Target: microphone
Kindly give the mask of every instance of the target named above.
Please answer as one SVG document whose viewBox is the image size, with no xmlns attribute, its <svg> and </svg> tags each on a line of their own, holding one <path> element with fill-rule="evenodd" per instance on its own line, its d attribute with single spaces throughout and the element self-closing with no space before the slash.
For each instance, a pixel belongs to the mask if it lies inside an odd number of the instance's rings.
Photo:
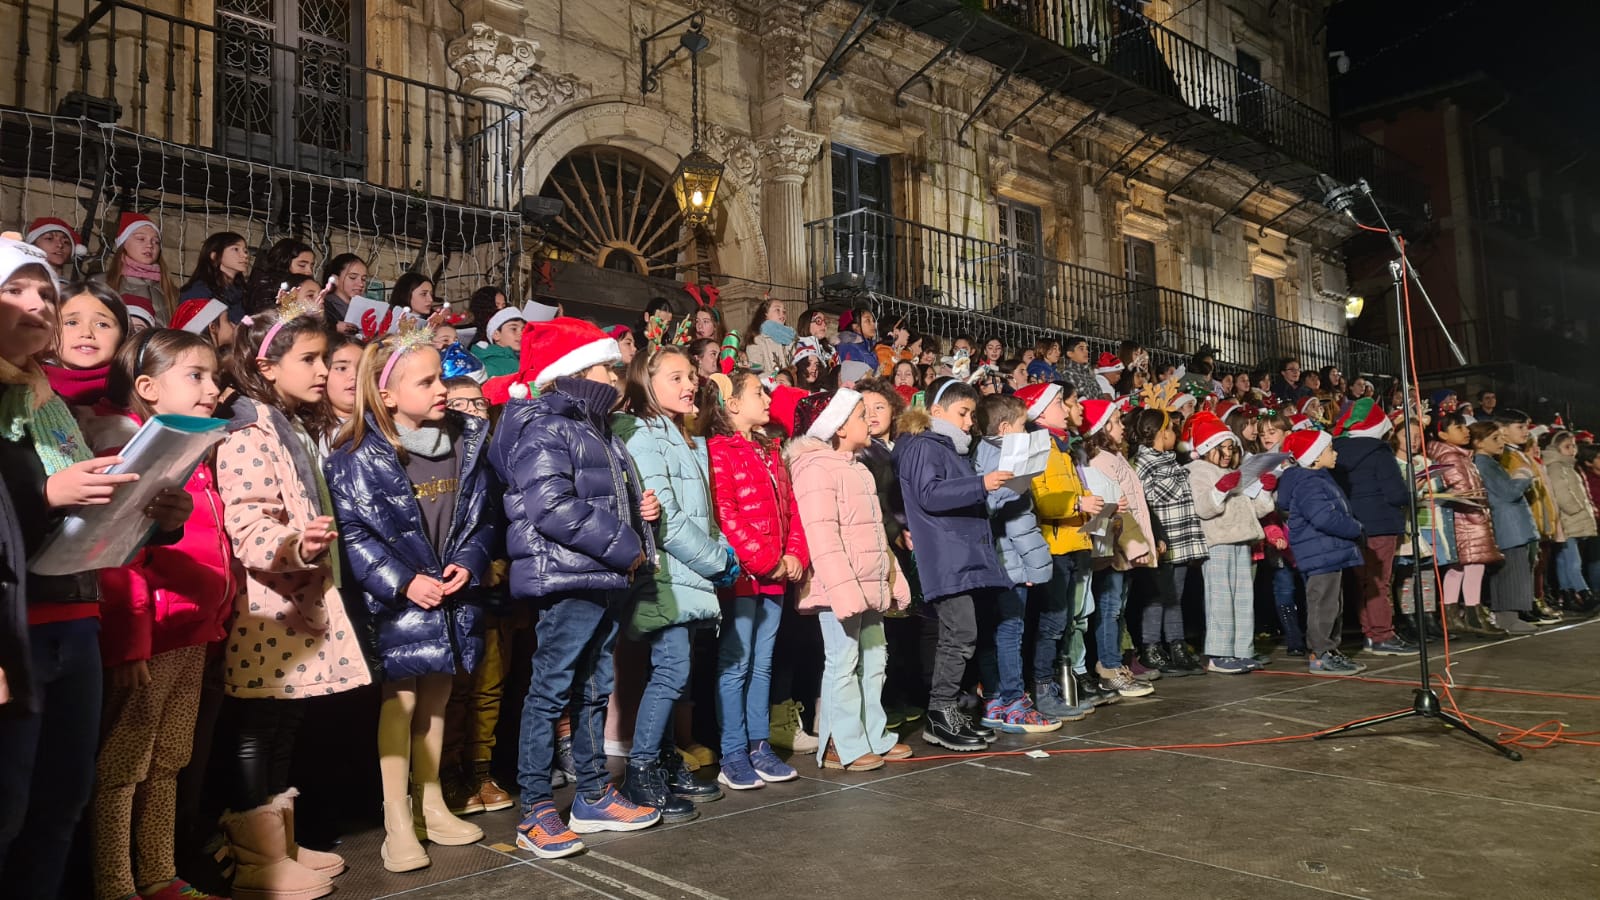
<svg viewBox="0 0 1600 900">
<path fill-rule="evenodd" d="M 1342 213 L 1353 221 L 1358 221 L 1352 209 L 1358 196 L 1365 191 L 1364 181 L 1353 185 L 1342 185 L 1326 173 L 1317 175 L 1316 182 L 1324 195 L 1322 203 L 1325 207 L 1337 213 Z"/>
</svg>

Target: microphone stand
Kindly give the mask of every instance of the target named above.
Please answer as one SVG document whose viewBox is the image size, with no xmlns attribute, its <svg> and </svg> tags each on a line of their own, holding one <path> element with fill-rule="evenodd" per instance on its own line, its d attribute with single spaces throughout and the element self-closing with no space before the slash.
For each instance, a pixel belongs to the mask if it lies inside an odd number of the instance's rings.
<svg viewBox="0 0 1600 900">
<path fill-rule="evenodd" d="M 1423 570 L 1418 557 L 1419 564 L 1413 567 L 1412 585 L 1418 609 L 1419 685 L 1413 692 L 1412 709 L 1357 721 L 1317 735 L 1314 739 L 1319 740 L 1361 729 L 1412 718 L 1430 719 L 1475 739 L 1513 761 L 1521 761 L 1523 757 L 1516 749 L 1499 743 L 1475 729 L 1461 718 L 1443 709 L 1438 694 L 1432 687 L 1429 665 L 1427 628 L 1422 622 Z M 1364 179 L 1357 186 L 1372 204 L 1397 253 L 1397 258 L 1389 263 L 1394 293 L 1403 411 L 1404 444 L 1408 465 L 1415 457 L 1412 439 L 1412 427 L 1415 419 L 1408 341 L 1405 319 L 1406 300 L 1402 280 L 1408 273 L 1426 298 L 1419 276 L 1406 259 L 1397 235 L 1389 226 Z M 1409 512 L 1413 526 L 1418 520 L 1418 500 L 1416 487 L 1414 482 L 1408 486 Z M 1465 361 L 1448 332 L 1444 332 L 1447 343 L 1463 365 Z M 1342 211 L 1354 218 L 1344 201 Z M 1414 545 L 1422 539 L 1420 533 L 1413 538 Z"/>
</svg>

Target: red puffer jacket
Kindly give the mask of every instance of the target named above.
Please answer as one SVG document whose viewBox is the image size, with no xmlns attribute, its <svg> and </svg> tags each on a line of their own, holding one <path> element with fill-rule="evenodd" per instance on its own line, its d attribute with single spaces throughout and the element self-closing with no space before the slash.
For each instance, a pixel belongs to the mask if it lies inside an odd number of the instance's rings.
<svg viewBox="0 0 1600 900">
<path fill-rule="evenodd" d="M 809 555 L 787 466 L 776 448 L 764 448 L 742 436 L 715 435 L 708 442 L 714 508 L 720 528 L 734 550 L 746 574 L 733 588 L 736 595 L 783 593 L 783 582 L 767 577 L 777 569 L 785 555 L 796 556 L 802 569 L 809 565 Z"/>
</svg>

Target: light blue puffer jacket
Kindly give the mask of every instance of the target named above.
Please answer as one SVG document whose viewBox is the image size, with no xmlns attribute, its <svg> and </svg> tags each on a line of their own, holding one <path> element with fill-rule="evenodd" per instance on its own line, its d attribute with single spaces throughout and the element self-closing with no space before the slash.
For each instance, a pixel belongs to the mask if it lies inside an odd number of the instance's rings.
<svg viewBox="0 0 1600 900">
<path fill-rule="evenodd" d="M 1031 491 L 1019 494 L 1003 486 L 988 495 L 987 501 L 992 527 L 996 535 L 1000 560 L 1013 584 L 1043 584 L 1050 581 L 1053 573 L 1051 552 L 1037 522 Z M 976 443 L 976 470 L 981 475 L 994 471 L 997 467 L 1001 451 L 999 438 L 983 438 Z"/>
</svg>

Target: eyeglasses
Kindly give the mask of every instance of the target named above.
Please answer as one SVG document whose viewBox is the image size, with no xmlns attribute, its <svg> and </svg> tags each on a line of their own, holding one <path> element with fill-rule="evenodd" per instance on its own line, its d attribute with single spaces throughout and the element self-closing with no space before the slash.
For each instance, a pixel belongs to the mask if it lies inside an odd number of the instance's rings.
<svg viewBox="0 0 1600 900">
<path fill-rule="evenodd" d="M 483 398 L 459 398 L 448 401 L 447 405 L 451 409 L 459 412 L 468 413 L 474 412 L 486 414 L 490 408 L 489 400 Z"/>
</svg>

